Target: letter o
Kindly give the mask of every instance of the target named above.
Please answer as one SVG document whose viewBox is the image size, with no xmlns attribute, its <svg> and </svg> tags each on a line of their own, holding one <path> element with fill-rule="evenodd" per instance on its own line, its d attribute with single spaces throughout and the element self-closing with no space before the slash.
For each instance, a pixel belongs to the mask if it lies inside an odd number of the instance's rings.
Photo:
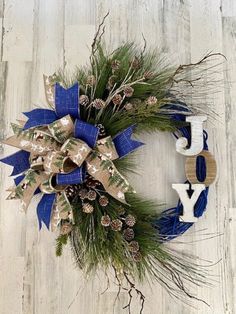
<svg viewBox="0 0 236 314">
<path fill-rule="evenodd" d="M 214 157 L 209 151 L 205 150 L 202 151 L 202 152 L 197 155 L 189 157 L 187 157 L 185 165 L 185 168 L 186 176 L 188 180 L 191 184 L 199 184 L 197 183 L 203 184 L 207 187 L 214 182 L 215 178 L 216 178 L 217 168 L 216 162 Z M 206 168 L 206 176 L 204 181 L 202 182 L 199 181 L 196 174 L 196 161 L 198 156 L 203 156 L 205 160 Z"/>
</svg>

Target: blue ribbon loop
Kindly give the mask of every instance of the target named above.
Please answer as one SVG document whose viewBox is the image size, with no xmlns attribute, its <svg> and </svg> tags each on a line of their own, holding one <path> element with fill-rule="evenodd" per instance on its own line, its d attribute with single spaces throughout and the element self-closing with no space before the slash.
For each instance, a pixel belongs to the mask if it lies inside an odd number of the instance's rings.
<svg viewBox="0 0 236 314">
<path fill-rule="evenodd" d="M 83 183 L 85 176 L 85 168 L 86 167 L 82 166 L 77 168 L 76 169 L 69 173 L 61 174 L 57 174 L 56 177 L 56 183 L 59 185 L 64 185 L 79 184 Z"/>
<path fill-rule="evenodd" d="M 30 166 L 29 159 L 30 153 L 22 150 L 15 153 L 0 160 L 2 162 L 9 165 L 14 167 L 13 172 L 12 170 L 11 176 L 14 176 L 19 174 L 23 172 L 29 168 Z"/>
<path fill-rule="evenodd" d="M 124 157 L 139 147 L 145 144 L 141 142 L 136 140 L 131 139 L 135 126 L 136 125 L 132 125 L 114 137 L 113 140 L 117 152 L 120 158 Z"/>
<path fill-rule="evenodd" d="M 74 85 L 67 89 L 64 89 L 60 84 L 56 83 L 55 88 L 55 107 L 56 113 L 59 118 L 61 118 L 69 114 L 70 115 L 74 118 L 79 118 L 80 116 L 79 103 L 79 87 L 78 83 L 74 84 Z"/>
<path fill-rule="evenodd" d="M 37 213 L 39 224 L 39 229 L 43 228 L 42 227 L 42 222 L 45 224 L 48 229 L 49 229 L 50 225 L 51 215 L 52 209 L 56 196 L 55 192 L 54 194 L 44 194 L 41 199 L 37 207 Z"/>
<path fill-rule="evenodd" d="M 48 109 L 35 109 L 33 110 L 28 112 L 24 112 L 24 115 L 28 117 L 28 119 L 24 126 L 24 130 L 34 127 L 43 125 L 47 125 L 53 122 L 58 119 L 57 115 L 56 115 L 55 111 Z"/>
<path fill-rule="evenodd" d="M 74 133 L 75 137 L 80 139 L 87 143 L 91 148 L 94 148 L 95 144 L 96 144 L 98 135 L 99 133 L 99 128 L 93 125 L 78 119 L 75 122 L 75 128 Z"/>
</svg>

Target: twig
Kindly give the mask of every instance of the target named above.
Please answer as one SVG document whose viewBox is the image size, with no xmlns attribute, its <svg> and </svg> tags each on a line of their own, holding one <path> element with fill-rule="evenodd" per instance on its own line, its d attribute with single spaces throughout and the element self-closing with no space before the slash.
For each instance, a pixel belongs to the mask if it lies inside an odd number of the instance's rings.
<svg viewBox="0 0 236 314">
<path fill-rule="evenodd" d="M 110 13 L 109 10 L 106 15 L 103 17 L 102 21 L 99 25 L 96 33 L 95 34 L 91 47 L 92 49 L 90 57 L 91 62 L 92 64 L 92 58 L 95 54 L 97 50 L 97 47 L 100 42 L 103 35 L 105 31 L 105 27 L 104 24 L 106 19 Z M 101 34 L 100 33 L 102 26 L 103 28 Z"/>
<path fill-rule="evenodd" d="M 171 82 L 171 89 L 175 82 L 184 81 L 182 80 L 176 81 L 175 78 L 177 75 L 187 68 L 189 68 L 197 66 L 203 63 L 208 59 L 214 56 L 221 56 L 225 58 L 226 60 L 226 58 L 223 54 L 219 53 L 209 53 L 206 55 L 201 59 L 198 62 L 194 63 L 185 64 L 181 65 L 175 70 L 174 74 L 170 77 L 169 81 Z M 191 80 L 187 82 L 190 83 L 191 81 Z"/>
<path fill-rule="evenodd" d="M 129 312 L 129 314 L 131 314 L 131 305 L 133 296 L 132 295 L 132 290 L 134 290 L 140 297 L 141 305 L 140 314 L 144 313 L 143 312 L 145 300 L 145 296 L 143 294 L 140 290 L 136 288 L 135 284 L 130 280 L 127 273 L 125 272 L 124 271 L 124 276 L 130 286 L 130 289 L 128 291 L 129 296 L 129 300 L 128 304 L 124 307 L 122 308 L 124 309 L 128 308 Z"/>
</svg>

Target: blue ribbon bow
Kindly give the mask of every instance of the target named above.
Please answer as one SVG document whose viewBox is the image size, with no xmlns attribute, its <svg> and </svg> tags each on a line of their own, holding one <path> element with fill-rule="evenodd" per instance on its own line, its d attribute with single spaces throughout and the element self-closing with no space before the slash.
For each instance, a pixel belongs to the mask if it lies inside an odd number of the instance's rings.
<svg viewBox="0 0 236 314">
<path fill-rule="evenodd" d="M 55 111 L 47 109 L 35 109 L 29 112 L 24 113 L 28 118 L 23 130 L 35 127 L 49 124 L 69 114 L 69 115 L 75 119 L 74 137 L 82 140 L 88 144 L 92 148 L 94 148 L 96 144 L 99 132 L 99 128 L 81 120 L 80 118 L 79 101 L 79 87 L 78 82 L 68 89 L 66 89 L 57 83 L 55 86 Z M 132 125 L 114 137 L 113 141 L 119 157 L 120 158 L 124 157 L 142 145 L 144 144 L 131 138 L 135 126 Z M 44 194 L 39 203 L 37 208 L 37 212 L 40 229 L 43 221 L 48 228 L 49 228 L 52 207 L 55 200 L 55 194 Z M 13 166 L 14 167 L 12 175 L 16 175 L 22 173 L 30 167 L 29 158 L 29 152 L 21 151 L 1 160 L 3 162 Z M 69 173 L 61 174 L 57 174 L 56 179 L 57 184 L 61 185 L 78 184 L 83 183 L 85 176 L 85 168 L 83 164 L 82 166 Z M 15 178 L 15 183 L 18 184 L 24 177 L 23 175 Z M 34 193 L 39 193 L 39 188 L 38 190 Z"/>
</svg>

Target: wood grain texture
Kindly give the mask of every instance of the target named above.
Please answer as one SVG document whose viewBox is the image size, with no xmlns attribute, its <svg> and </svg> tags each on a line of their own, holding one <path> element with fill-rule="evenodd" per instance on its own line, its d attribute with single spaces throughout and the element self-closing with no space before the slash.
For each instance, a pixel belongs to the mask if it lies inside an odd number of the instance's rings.
<svg viewBox="0 0 236 314">
<path fill-rule="evenodd" d="M 134 41 L 138 44 L 143 44 L 142 32 L 149 47 L 157 46 L 175 64 L 196 61 L 208 51 L 223 51 L 228 61 L 221 66 L 215 76 L 224 82 L 221 93 L 206 96 L 206 101 L 212 103 L 212 107 L 217 115 L 217 121 L 208 123 L 209 139 L 209 148 L 216 158 L 218 167 L 218 180 L 210 187 L 209 204 L 206 213 L 188 233 L 170 245 L 198 256 L 205 260 L 198 263 L 209 265 L 208 260 L 217 264 L 210 269 L 214 282 L 212 287 L 195 289 L 196 296 L 208 301 L 210 308 L 199 302 L 193 302 L 193 308 L 186 307 L 180 302 L 176 302 L 157 284 L 151 288 L 146 283 L 142 288 L 146 296 L 145 314 L 236 314 L 236 308 L 236 195 L 236 162 L 234 156 L 236 145 L 235 139 L 236 107 L 236 0 L 46 0 L 0 0 L 0 139 L 10 135 L 10 122 L 21 117 L 21 112 L 36 106 L 46 106 L 43 84 L 43 74 L 51 74 L 60 68 L 72 72 L 75 66 L 85 64 L 88 60 L 89 47 L 95 29 L 109 9 L 110 15 L 107 21 L 105 37 L 108 48 L 112 48 L 127 40 Z M 6 188 L 13 183 L 9 177 L 11 170 L 7 167 L 1 166 L 0 183 L 0 314 L 115 314 L 128 313 L 120 308 L 127 303 L 127 295 L 122 291 L 119 301 L 114 305 L 117 288 L 112 282 L 104 294 L 107 284 L 105 277 L 99 273 L 95 280 L 86 280 L 75 266 L 68 246 L 61 258 L 56 258 L 54 250 L 55 235 L 44 229 L 39 233 L 36 212 L 37 196 L 30 206 L 26 215 L 18 210 L 18 202 L 6 201 Z M 176 204 L 177 196 L 171 187 L 172 183 L 184 182 L 185 178 L 184 166 L 185 158 L 175 152 L 175 140 L 168 134 L 159 133 L 154 135 L 142 135 L 141 139 L 147 144 L 137 153 L 137 160 L 140 166 L 140 175 L 130 179 L 138 192 L 165 203 L 169 207 Z M 13 152 L 12 148 L 0 145 L 1 157 Z M 138 299 L 134 303 L 133 314 L 138 313 Z M 212 238 L 203 242 L 203 238 Z"/>
</svg>

